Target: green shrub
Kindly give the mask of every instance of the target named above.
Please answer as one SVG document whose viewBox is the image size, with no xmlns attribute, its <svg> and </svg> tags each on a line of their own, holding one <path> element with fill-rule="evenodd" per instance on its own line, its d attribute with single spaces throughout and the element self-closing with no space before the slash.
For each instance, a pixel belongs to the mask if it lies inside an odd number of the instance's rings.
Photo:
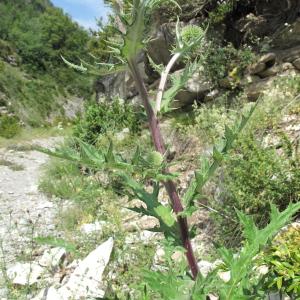
<svg viewBox="0 0 300 300">
<path fill-rule="evenodd" d="M 5 138 L 11 138 L 13 137 L 20 132 L 21 129 L 18 118 L 14 116 L 10 116 L 5 115 L 1 116 L 0 117 L 0 136 L 4 137 Z"/>
<path fill-rule="evenodd" d="M 213 11 L 209 12 L 209 20 L 208 18 L 209 23 L 216 24 L 223 22 L 227 15 L 231 14 L 235 5 L 237 1 L 234 0 L 230 1 L 226 1 L 222 3 L 219 4 Z"/>
<path fill-rule="evenodd" d="M 225 46 L 220 46 L 213 42 L 209 42 L 206 50 L 204 55 L 202 59 L 203 66 L 207 76 L 212 82 L 216 83 L 223 79 L 224 77 L 229 76 L 232 80 L 232 84 L 234 88 L 238 84 L 242 77 L 242 75 L 247 66 L 248 66 L 255 60 L 255 56 L 250 47 L 242 47 L 239 49 L 234 48 L 233 44 L 228 44 Z"/>
<path fill-rule="evenodd" d="M 299 249 L 300 241 L 300 226 L 290 226 L 275 238 L 272 244 L 263 254 L 262 263 L 268 267 L 268 272 L 265 281 L 266 289 L 271 288 L 290 295 L 291 297 L 300 295 L 300 247 Z"/>
<path fill-rule="evenodd" d="M 299 158 L 291 156 L 290 145 L 287 140 L 283 140 L 282 148 L 285 152 L 281 155 L 277 154 L 276 149 L 270 147 L 265 149 L 259 142 L 253 141 L 252 137 L 244 137 L 237 145 L 232 156 L 227 160 L 224 172 L 223 192 L 221 196 L 222 200 L 214 200 L 213 205 L 215 209 L 222 212 L 222 216 L 217 214 L 213 218 L 216 224 L 219 241 L 229 246 L 238 246 L 241 240 L 240 227 L 235 211 L 237 209 L 253 216 L 255 221 L 259 227 L 265 226 L 269 220 L 268 215 L 270 208 L 270 203 L 275 204 L 281 210 L 285 208 L 291 202 L 295 202 L 299 201 L 300 185 L 300 179 Z"/>
<path fill-rule="evenodd" d="M 84 141 L 91 144 L 96 144 L 98 139 L 102 135 L 108 134 L 109 132 L 114 133 L 128 127 L 132 134 L 139 132 L 140 128 L 140 119 L 138 116 L 137 112 L 135 112 L 132 106 L 127 104 L 121 104 L 119 100 L 117 99 L 112 102 L 108 103 L 99 103 L 101 104 L 94 103 L 87 106 L 85 114 L 83 118 L 78 120 L 75 126 L 74 131 L 74 135 Z"/>
</svg>

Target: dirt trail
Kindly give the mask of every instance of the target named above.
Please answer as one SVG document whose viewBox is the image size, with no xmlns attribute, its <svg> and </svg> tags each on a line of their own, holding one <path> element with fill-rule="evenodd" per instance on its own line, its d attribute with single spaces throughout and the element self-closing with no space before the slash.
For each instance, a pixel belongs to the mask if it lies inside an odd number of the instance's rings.
<svg viewBox="0 0 300 300">
<path fill-rule="evenodd" d="M 42 235 L 53 235 L 55 231 L 55 226 L 53 220 L 57 209 L 56 204 L 52 202 L 44 195 L 38 191 L 38 186 L 42 165 L 46 163 L 49 158 L 45 155 L 36 151 L 29 151 L 0 149 L 0 255 L 1 263 L 5 262 L 6 267 L 14 263 L 19 256 L 29 255 L 30 249 L 32 249 L 28 243 L 32 242 L 32 237 Z M 29 144 L 37 144 L 46 147 L 52 147 L 60 141 L 61 137 L 53 137 L 45 139 L 33 140 Z"/>
</svg>

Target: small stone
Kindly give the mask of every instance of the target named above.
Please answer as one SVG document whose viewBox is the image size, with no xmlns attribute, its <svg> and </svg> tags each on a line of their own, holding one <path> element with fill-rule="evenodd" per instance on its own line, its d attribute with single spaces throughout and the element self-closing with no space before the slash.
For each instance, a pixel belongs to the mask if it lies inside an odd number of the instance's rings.
<svg viewBox="0 0 300 300">
<path fill-rule="evenodd" d="M 228 272 L 218 272 L 218 275 L 220 278 L 222 280 L 226 283 L 230 281 L 231 277 L 230 271 L 226 271 Z"/>
<path fill-rule="evenodd" d="M 258 75 L 262 77 L 263 78 L 274 76 L 279 72 L 279 71 L 278 67 L 274 66 L 270 68 L 269 68 L 264 71 L 259 73 Z"/>
<path fill-rule="evenodd" d="M 298 125 L 290 125 L 286 127 L 286 130 L 291 131 L 295 131 L 293 132 L 300 131 L 300 124 L 296 124 Z"/>
<path fill-rule="evenodd" d="M 38 262 L 40 266 L 46 267 L 49 268 L 57 268 L 62 262 L 66 256 L 67 253 L 65 249 L 60 247 L 56 247 L 49 250 L 46 250 L 43 255 L 39 260 Z"/>
<path fill-rule="evenodd" d="M 159 246 L 158 247 L 155 253 L 154 258 L 154 264 L 159 264 L 164 262 L 165 260 L 164 261 L 165 252 L 163 248 Z"/>
<path fill-rule="evenodd" d="M 256 271 L 261 275 L 265 275 L 267 274 L 269 270 L 268 266 L 264 265 L 262 265 L 258 267 L 257 266 Z"/>
<path fill-rule="evenodd" d="M 295 67 L 296 69 L 300 70 L 300 58 L 297 58 L 297 59 L 292 62 L 292 63 Z"/>
<path fill-rule="evenodd" d="M 7 274 L 8 278 L 12 281 L 13 284 L 22 285 L 32 285 L 35 283 L 37 283 L 45 271 L 45 269 L 40 266 L 36 263 L 17 263 L 16 265 L 12 267 L 7 270 Z"/>
<path fill-rule="evenodd" d="M 286 62 L 281 65 L 281 69 L 282 71 L 293 70 L 294 68 L 293 64 L 288 62 Z"/>
<path fill-rule="evenodd" d="M 94 223 L 90 223 L 81 225 L 80 227 L 80 231 L 85 234 L 91 234 L 97 232 L 101 232 L 103 231 L 103 227 L 107 224 L 106 223 L 105 221 L 97 221 Z"/>
<path fill-rule="evenodd" d="M 181 251 L 175 251 L 172 255 L 171 257 L 173 261 L 178 263 L 181 262 L 185 259 L 185 254 Z"/>
<path fill-rule="evenodd" d="M 199 262 L 198 263 L 199 270 L 202 276 L 205 277 L 214 269 L 214 264 L 211 263 L 207 261 L 203 260 Z"/>
<path fill-rule="evenodd" d="M 260 80 L 262 79 L 258 76 L 256 75 L 252 75 L 248 74 L 246 75 L 245 75 L 241 81 L 241 85 L 244 86 Z"/>
<path fill-rule="evenodd" d="M 130 234 L 126 236 L 125 241 L 126 244 L 134 244 L 139 242 L 143 242 L 145 245 L 150 243 L 155 239 L 158 237 L 158 233 L 146 230 L 144 230 L 139 233 L 140 234 L 134 233 Z"/>
<path fill-rule="evenodd" d="M 279 292 L 274 292 L 274 293 L 272 292 L 268 294 L 268 299 L 271 300 L 281 300 L 282 298 Z"/>
<path fill-rule="evenodd" d="M 267 68 L 265 63 L 261 62 L 257 62 L 259 63 L 256 63 L 250 66 L 249 68 L 249 72 L 252 76 L 253 75 L 257 74 L 263 71 Z"/>
<path fill-rule="evenodd" d="M 204 101 L 205 102 L 213 101 L 217 97 L 219 96 L 220 92 L 218 89 L 214 89 L 205 96 Z"/>
<path fill-rule="evenodd" d="M 274 53 L 268 53 L 264 55 L 259 59 L 259 63 L 266 63 L 268 67 L 270 67 L 275 64 L 276 58 L 276 54 Z"/>
<path fill-rule="evenodd" d="M 159 224 L 156 218 L 149 216 L 144 216 L 136 220 L 124 224 L 124 228 L 128 231 L 139 231 L 144 230 L 151 229 L 159 225 Z"/>
</svg>

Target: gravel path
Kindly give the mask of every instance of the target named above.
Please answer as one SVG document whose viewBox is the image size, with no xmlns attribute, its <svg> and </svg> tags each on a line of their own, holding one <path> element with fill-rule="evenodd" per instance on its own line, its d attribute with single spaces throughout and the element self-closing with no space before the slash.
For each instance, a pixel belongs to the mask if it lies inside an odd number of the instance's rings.
<svg viewBox="0 0 300 300">
<path fill-rule="evenodd" d="M 49 158 L 45 155 L 36 151 L 27 151 L 0 149 L 0 259 L 3 267 L 3 261 L 7 267 L 14 263 L 18 257 L 27 256 L 32 248 L 28 243 L 32 242 L 32 237 L 43 235 L 54 235 L 55 227 L 53 221 L 57 209 L 56 204 L 52 202 L 44 195 L 38 191 L 39 178 L 41 174 L 41 166 L 46 163 Z M 33 140 L 30 144 L 38 144 L 45 147 L 51 147 L 62 139 L 58 137 L 46 138 L 48 139 Z"/>
</svg>

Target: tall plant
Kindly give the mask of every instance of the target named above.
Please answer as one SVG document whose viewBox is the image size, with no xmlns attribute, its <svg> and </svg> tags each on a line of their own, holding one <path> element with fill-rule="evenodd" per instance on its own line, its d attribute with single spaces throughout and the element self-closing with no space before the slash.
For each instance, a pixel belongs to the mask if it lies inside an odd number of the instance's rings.
<svg viewBox="0 0 300 300">
<path fill-rule="evenodd" d="M 212 159 L 203 161 L 201 170 L 197 170 L 189 188 L 181 201 L 175 183 L 165 160 L 166 148 L 159 125 L 159 115 L 160 111 L 166 112 L 170 110 L 170 104 L 178 91 L 186 81 L 190 73 L 195 71 L 195 62 L 191 63 L 187 58 L 200 45 L 205 36 L 205 30 L 196 26 L 187 26 L 181 29 L 178 21 L 176 28 L 176 46 L 173 51 L 173 55 L 170 61 L 162 72 L 161 79 L 156 99 L 156 109 L 154 110 L 138 67 L 138 56 L 146 48 L 147 30 L 152 11 L 158 6 L 162 4 L 163 0 L 135 0 L 131 3 L 126 2 L 126 9 L 118 7 L 114 29 L 121 34 L 120 42 L 109 41 L 111 51 L 116 61 L 115 64 L 101 63 L 94 66 L 82 61 L 80 65 L 73 64 L 62 58 L 68 65 L 80 71 L 103 75 L 111 74 L 129 69 L 141 98 L 148 118 L 149 127 L 156 152 L 152 153 L 150 161 L 142 157 L 138 149 L 132 161 L 120 161 L 120 157 L 114 154 L 112 144 L 106 153 L 100 153 L 87 144 L 81 143 L 85 158 L 88 158 L 87 163 L 99 166 L 99 162 L 108 164 L 112 168 L 123 169 L 119 174 L 132 192 L 131 196 L 140 199 L 146 204 L 146 209 L 136 207 L 135 211 L 158 218 L 161 227 L 154 229 L 164 233 L 167 237 L 172 236 L 176 241 L 181 240 L 181 244 L 185 249 L 187 260 L 194 280 L 199 272 L 197 263 L 190 240 L 191 233 L 188 228 L 187 217 L 194 208 L 194 201 L 201 192 L 202 187 L 213 174 L 222 161 L 238 134 L 242 130 L 253 111 L 252 109 L 238 121 L 235 127 L 226 129 L 224 138 L 221 144 L 214 147 Z M 153 175 L 154 186 L 153 193 L 149 194 L 144 188 L 131 177 L 123 171 L 124 164 L 130 170 L 135 169 L 137 165 L 142 165 L 156 170 L 146 173 Z M 187 66 L 182 79 L 178 81 L 174 91 L 174 87 L 164 93 L 168 76 L 176 62 L 183 58 L 187 59 Z M 157 199 L 161 181 L 169 196 L 170 206 L 162 206 Z M 70 153 L 56 153 L 57 156 L 82 162 L 82 158 Z M 176 5 L 178 4 L 172 0 L 165 0 Z"/>
</svg>

